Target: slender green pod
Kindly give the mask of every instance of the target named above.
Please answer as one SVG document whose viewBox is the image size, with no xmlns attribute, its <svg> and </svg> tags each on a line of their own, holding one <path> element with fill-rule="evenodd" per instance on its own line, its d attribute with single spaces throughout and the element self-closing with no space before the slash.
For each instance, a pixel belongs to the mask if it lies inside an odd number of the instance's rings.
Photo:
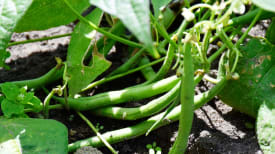
<svg viewBox="0 0 275 154">
<path fill-rule="evenodd" d="M 162 110 L 170 104 L 175 98 L 178 93 L 180 84 L 179 82 L 174 88 L 164 95 L 151 101 L 147 104 L 136 108 L 129 108 L 115 107 L 111 107 L 101 108 L 94 110 L 90 111 L 90 113 L 97 115 L 111 118 L 115 119 L 128 120 L 135 120 L 150 116 Z"/>
<path fill-rule="evenodd" d="M 245 14 L 244 15 L 233 18 L 232 17 L 232 21 L 231 25 L 234 26 L 244 24 L 250 23 L 251 21 L 252 20 L 253 20 L 260 10 L 258 7 L 257 9 L 256 9 Z M 263 11 L 260 16 L 259 19 L 260 20 L 267 19 L 275 16 L 275 13 L 274 13 L 267 11 Z"/>
<path fill-rule="evenodd" d="M 169 152 L 169 154 L 175 154 L 184 153 L 185 150 L 187 145 L 189 135 L 191 130 L 193 118 L 193 111 L 195 90 L 193 89 L 195 88 L 194 83 L 194 69 L 191 51 L 192 49 L 192 45 L 189 41 L 184 44 L 184 55 L 183 68 L 183 72 L 181 80 L 180 94 L 181 110 L 180 116 L 179 119 L 179 126 L 178 135 L 174 144 L 172 148 Z"/>
<path fill-rule="evenodd" d="M 107 132 L 101 135 L 111 144 L 123 141 L 137 137 L 142 135 L 146 133 L 149 128 L 157 121 L 161 118 L 163 117 L 164 112 L 163 112 L 148 119 L 136 125 L 120 129 Z M 211 89 L 210 90 L 195 97 L 194 109 L 198 109 L 199 108 L 217 95 L 224 86 L 226 82 L 226 78 L 222 78 L 220 82 Z M 68 145 L 69 152 L 72 152 L 81 147 L 88 146 L 99 147 L 104 145 L 97 136 L 96 136 L 89 138 L 72 143 Z M 181 112 L 181 105 L 175 107 L 166 117 L 167 120 L 163 120 L 155 129 L 156 129 L 165 125 L 167 125 L 177 120 L 178 120 L 179 116 Z"/>
<path fill-rule="evenodd" d="M 46 85 L 54 82 L 62 78 L 63 73 L 64 69 L 64 67 L 58 64 L 57 66 L 53 68 L 48 72 L 44 75 L 40 77 L 34 79 L 18 81 L 10 81 L 19 87 L 27 86 L 27 87 L 31 89 L 32 88 L 36 89 Z M 1 82 L 0 85 L 2 84 Z"/>
<path fill-rule="evenodd" d="M 138 107 L 133 108 L 113 107 L 105 107 L 90 111 L 90 113 L 97 115 L 115 119 L 126 120 L 135 120 L 143 118 L 154 114 L 160 111 L 169 105 L 176 97 L 179 91 L 180 83 L 178 83 L 174 88 L 164 95 L 151 101 L 145 105 Z M 200 82 L 202 78 L 202 76 L 198 75 L 200 76 L 196 76 L 194 80 L 196 84 Z"/>
<path fill-rule="evenodd" d="M 179 79 L 175 76 L 172 76 L 163 80 L 147 85 L 135 87 L 131 87 L 121 90 L 102 93 L 89 97 L 83 97 L 76 99 L 72 98 L 68 98 L 67 100 L 70 108 L 76 110 L 80 111 L 85 110 L 89 110 L 101 107 L 108 106 L 125 102 L 139 100 L 157 95 L 168 91 L 171 89 L 178 83 Z M 58 97 L 54 97 L 54 99 L 58 100 L 60 103 L 65 104 L 65 102 L 64 98 Z"/>
<path fill-rule="evenodd" d="M 147 67 L 143 69 L 142 68 L 141 72 L 144 77 L 147 81 L 153 79 L 156 74 L 152 67 Z M 142 58 L 139 64 L 139 66 L 145 65 L 149 63 L 150 63 L 150 62 L 149 58 L 145 56 L 145 57 Z"/>
<path fill-rule="evenodd" d="M 175 46 L 173 45 L 169 45 L 168 51 L 164 61 L 163 64 L 160 69 L 154 77 L 154 78 L 151 79 L 144 83 L 145 85 L 148 84 L 152 83 L 161 79 L 167 74 L 172 64 L 174 58 Z"/>
</svg>

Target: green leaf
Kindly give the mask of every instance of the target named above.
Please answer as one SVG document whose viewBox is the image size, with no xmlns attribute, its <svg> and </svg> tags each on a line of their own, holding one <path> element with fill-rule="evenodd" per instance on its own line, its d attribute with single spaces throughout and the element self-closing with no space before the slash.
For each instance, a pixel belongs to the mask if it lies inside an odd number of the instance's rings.
<svg viewBox="0 0 275 154">
<path fill-rule="evenodd" d="M 272 21 L 268 28 L 266 32 L 266 39 L 273 44 L 275 44 L 275 18 L 272 18 Z"/>
<path fill-rule="evenodd" d="M 0 67 L 6 66 L 4 64 L 5 59 L 9 56 L 6 51 L 7 46 L 11 38 L 11 36 L 18 21 L 28 8 L 30 5 L 32 1 L 33 0 L 1 0 L 0 3 Z"/>
<path fill-rule="evenodd" d="M 43 107 L 43 105 L 40 99 L 35 96 L 33 96 L 31 100 L 30 100 L 28 105 L 25 106 L 25 108 L 29 108 L 33 109 L 34 112 L 38 112 L 42 111 Z"/>
<path fill-rule="evenodd" d="M 69 88 L 69 92 L 70 96 L 73 96 L 95 79 L 99 75 L 105 71 L 110 66 L 110 62 L 106 60 L 103 56 L 98 53 L 94 51 L 92 57 L 93 55 L 92 62 L 92 66 L 85 66 L 83 63 L 86 56 L 87 55 L 91 45 L 92 45 L 92 41 L 95 37 L 96 31 L 91 28 L 90 26 L 84 23 L 80 22 L 75 28 L 71 38 L 71 41 L 68 49 L 67 62 L 68 66 L 66 76 L 70 77 L 68 83 Z M 94 23 L 98 25 L 100 23 L 103 13 L 100 9 L 96 9 L 85 18 L 90 20 Z"/>
<path fill-rule="evenodd" d="M 161 8 L 166 6 L 171 0 L 152 0 L 153 10 L 154 8 L 154 14 L 156 18 L 157 16 L 157 19 L 160 14 L 161 10 L 160 11 Z"/>
<path fill-rule="evenodd" d="M 144 43 L 147 47 L 151 49 L 153 47 L 153 43 L 151 35 L 150 23 L 150 19 L 149 14 L 150 14 L 149 5 L 149 1 L 147 0 L 90 0 L 90 3 L 100 8 L 104 11 L 119 18 L 128 29 L 137 37 L 139 41 Z"/>
<path fill-rule="evenodd" d="M 57 26 L 64 25 L 68 24 L 77 19 L 77 18 L 65 4 L 63 0 L 33 0 L 33 2 L 30 7 L 27 11 L 26 13 L 21 19 L 17 25 L 15 31 L 17 32 L 21 32 L 33 30 L 42 30 Z M 88 8 L 90 4 L 89 4 L 88 0 L 68 0 L 68 2 L 70 2 L 79 13 L 81 13 L 86 9 Z"/>
<path fill-rule="evenodd" d="M 237 109 L 254 117 L 256 117 L 260 105 L 264 102 L 275 102 L 275 55 L 275 47 L 271 46 L 260 41 L 256 39 L 253 39 L 248 42 L 248 44 L 240 49 L 243 55 L 238 64 L 236 71 L 241 77 L 237 80 L 230 80 L 226 85 L 219 95 L 222 101 Z"/>
<path fill-rule="evenodd" d="M 17 115 L 24 114 L 24 105 L 16 103 L 13 101 L 7 100 L 9 99 L 4 99 L 1 104 L 1 108 L 3 112 L 4 116 L 9 118 L 13 116 L 13 115 Z"/>
<path fill-rule="evenodd" d="M 39 119 L 21 118 L 19 119 L 0 119 L 0 153 L 11 153 L 15 149 L 22 150 L 23 153 L 28 154 L 68 154 L 68 143 L 67 128 L 61 123 L 54 120 Z"/>
<path fill-rule="evenodd" d="M 16 85 L 9 82 L 7 82 L 5 83 L 0 86 L 1 88 L 2 93 L 3 93 L 8 100 L 12 100 L 16 101 L 17 97 L 20 93 L 20 90 Z"/>
<path fill-rule="evenodd" d="M 275 12 L 275 1 L 273 0 L 252 0 L 253 3 L 259 7 L 263 9 L 268 11 Z"/>
<path fill-rule="evenodd" d="M 5 61 L 9 56 L 10 58 L 10 53 L 5 50 L 0 50 L 0 67 L 5 67 L 3 68 L 9 69 L 9 65 L 8 67 L 5 63 Z"/>
<path fill-rule="evenodd" d="M 273 102 L 264 102 L 260 107 L 258 114 L 256 126 L 258 142 L 261 148 L 265 154 L 271 154 L 275 153 L 275 111 L 275 103 Z"/>
</svg>

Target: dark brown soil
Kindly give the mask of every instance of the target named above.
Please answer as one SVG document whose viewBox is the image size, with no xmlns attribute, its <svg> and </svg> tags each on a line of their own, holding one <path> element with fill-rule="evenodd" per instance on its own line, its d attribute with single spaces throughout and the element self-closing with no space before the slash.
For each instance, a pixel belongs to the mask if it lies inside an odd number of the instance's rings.
<svg viewBox="0 0 275 154">
<path fill-rule="evenodd" d="M 191 154 L 245 154 L 257 154 L 262 153 L 259 148 L 255 134 L 255 130 L 254 126 L 255 120 L 245 115 L 234 110 L 217 99 L 213 99 L 210 103 L 195 111 L 195 113 L 192 131 L 189 137 L 188 149 L 186 153 Z M 50 70 L 55 64 L 54 56 L 65 58 L 67 45 L 69 41 L 69 37 L 60 39 L 16 46 L 9 49 L 12 55 L 8 61 L 11 68 L 11 71 L 0 70 L 0 82 L 28 79 L 38 77 Z M 161 128 L 151 133 L 148 137 L 142 136 L 134 139 L 112 145 L 120 154 L 130 154 L 134 153 L 139 154 L 148 153 L 146 145 L 156 142 L 157 146 L 161 147 L 163 153 L 168 153 L 169 149 L 176 137 L 178 125 L 177 122 Z M 68 127 L 69 135 L 69 142 L 72 142 L 94 136 L 91 130 L 75 113 L 65 111 L 55 110 L 50 112 L 50 117 L 62 122 Z M 84 114 L 95 124 L 99 124 L 105 128 L 100 133 L 107 131 L 121 128 L 133 125 L 138 122 L 133 122 L 113 120 L 100 117 L 96 117 L 86 113 Z M 140 74 L 136 73 L 119 80 L 116 80 L 108 84 L 99 87 L 96 92 L 111 90 L 116 89 L 120 89 L 139 82 L 143 79 Z M 54 35 L 72 31 L 70 26 L 63 26 L 61 27 L 41 32 L 32 32 L 13 35 L 13 40 L 17 40 Z M 209 87 L 208 83 L 203 82 L 197 88 L 197 92 L 204 91 Z M 122 58 L 118 56 L 113 56 L 111 60 L 116 60 L 116 65 L 120 64 Z M 98 148 L 104 153 L 111 153 L 105 148 Z M 44 96 L 43 91 L 37 93 L 42 99 Z M 248 127 L 252 124 L 252 128 Z"/>
</svg>

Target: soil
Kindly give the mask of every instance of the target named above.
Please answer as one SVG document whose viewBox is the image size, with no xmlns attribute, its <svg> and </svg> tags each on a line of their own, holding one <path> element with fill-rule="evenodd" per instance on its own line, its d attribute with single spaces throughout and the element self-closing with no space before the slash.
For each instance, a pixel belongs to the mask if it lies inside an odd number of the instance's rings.
<svg viewBox="0 0 275 154">
<path fill-rule="evenodd" d="M 222 103 L 219 99 L 215 98 L 207 104 L 195 111 L 192 131 L 189 138 L 187 154 L 257 154 L 263 153 L 259 148 L 255 134 L 255 119 L 241 113 Z M 14 46 L 9 49 L 11 56 L 7 61 L 8 65 L 12 68 L 8 71 L 4 70 L 0 70 L 0 82 L 29 79 L 43 75 L 55 65 L 55 61 L 54 57 L 60 57 L 65 60 L 67 47 L 70 37 L 67 37 L 53 40 Z M 130 140 L 115 144 L 112 146 L 122 154 L 139 154 L 148 153 L 146 145 L 156 142 L 157 146 L 161 147 L 163 153 L 168 153 L 169 149 L 177 136 L 178 122 L 172 124 L 158 129 L 146 137 L 142 136 Z M 72 142 L 94 136 L 90 128 L 76 115 L 72 112 L 54 110 L 50 112 L 50 117 L 62 122 L 67 126 L 69 133 L 69 142 Z M 72 26 L 69 25 L 51 29 L 46 31 L 39 31 L 27 32 L 13 35 L 12 41 L 31 39 L 60 34 L 67 33 L 72 31 Z M 97 88 L 94 92 L 97 92 L 119 89 L 132 85 L 134 83 L 138 83 L 144 80 L 140 74 L 136 73 Z M 102 133 L 106 131 L 133 125 L 138 122 L 133 122 L 114 120 L 98 117 L 85 113 L 85 114 L 94 124 L 98 124 L 105 127 L 100 132 Z M 123 59 L 121 53 L 109 57 L 110 60 L 114 61 L 115 67 L 122 63 Z M 203 80 L 196 89 L 197 93 L 207 90 L 211 85 Z M 76 153 L 91 153 L 96 150 L 91 148 L 84 148 Z M 38 91 L 36 94 L 41 98 L 45 97 L 44 92 Z M 104 153 L 111 153 L 104 147 L 98 149 Z M 133 102 L 137 104 L 143 102 Z"/>
</svg>

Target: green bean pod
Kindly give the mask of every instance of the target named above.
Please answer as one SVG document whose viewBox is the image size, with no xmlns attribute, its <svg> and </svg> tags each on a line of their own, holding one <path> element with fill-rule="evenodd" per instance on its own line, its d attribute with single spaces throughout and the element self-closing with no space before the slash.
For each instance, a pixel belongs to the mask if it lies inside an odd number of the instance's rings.
<svg viewBox="0 0 275 154">
<path fill-rule="evenodd" d="M 27 86 L 27 87 L 31 89 L 32 88 L 36 89 L 46 85 L 54 82 L 62 78 L 63 72 L 65 67 L 58 65 L 57 66 L 53 68 L 48 72 L 42 76 L 34 79 L 18 81 L 11 81 L 11 83 L 13 83 L 19 87 Z M 1 82 L 0 85 L 2 84 Z"/>
<path fill-rule="evenodd" d="M 136 125 L 120 129 L 107 132 L 101 135 L 111 144 L 131 139 L 142 135 L 146 133 L 149 128 L 157 121 L 161 118 L 163 117 L 164 112 L 163 112 L 152 117 Z M 208 91 L 196 96 L 195 98 L 194 109 L 197 109 L 215 97 L 217 93 L 219 93 L 224 86 L 226 82 L 226 78 L 224 78 L 220 80 L 218 84 Z M 68 145 L 69 152 L 72 152 L 81 147 L 88 146 L 99 147 L 104 145 L 97 136 L 96 136 L 89 138 L 72 143 Z M 167 120 L 163 120 L 155 129 L 156 129 L 165 125 L 167 125 L 177 120 L 178 120 L 179 116 L 181 112 L 181 105 L 175 107 L 166 117 Z"/>
<path fill-rule="evenodd" d="M 140 100 L 142 99 L 151 97 L 168 91 L 174 87 L 178 82 L 180 79 L 175 76 L 173 76 L 162 80 L 148 85 L 133 87 L 128 88 L 121 90 L 102 93 L 89 97 L 82 97 L 77 99 L 71 98 L 67 99 L 70 109 L 78 110 L 78 111 L 95 109 L 96 108 L 122 103 L 130 101 Z M 58 97 L 54 97 L 54 99 L 55 99 L 64 105 L 66 103 L 65 102 L 64 98 Z"/>
<path fill-rule="evenodd" d="M 193 64 L 191 51 L 192 49 L 192 45 L 189 41 L 184 44 L 184 55 L 183 68 L 183 72 L 181 82 L 180 98 L 181 104 L 181 111 L 179 119 L 179 126 L 178 135 L 176 140 L 172 148 L 169 152 L 169 154 L 175 154 L 184 153 L 185 150 L 187 145 L 188 139 L 191 130 L 193 118 L 194 95 L 195 93 L 194 87 L 195 89 L 194 80 L 194 68 Z"/>
<path fill-rule="evenodd" d="M 166 75 L 170 68 L 172 64 L 174 58 L 175 46 L 170 44 L 168 50 L 168 51 L 162 66 L 155 76 L 150 80 L 149 80 L 143 84 L 146 84 L 144 85 L 152 83 L 161 79 Z"/>
<path fill-rule="evenodd" d="M 135 120 L 150 116 L 162 110 L 170 104 L 175 98 L 178 93 L 180 84 L 179 82 L 174 88 L 164 95 L 151 101 L 147 104 L 139 107 L 133 108 L 112 107 L 101 108 L 94 110 L 90 111 L 90 113 L 97 115 L 111 118 L 115 119 L 128 120 Z"/>
</svg>

